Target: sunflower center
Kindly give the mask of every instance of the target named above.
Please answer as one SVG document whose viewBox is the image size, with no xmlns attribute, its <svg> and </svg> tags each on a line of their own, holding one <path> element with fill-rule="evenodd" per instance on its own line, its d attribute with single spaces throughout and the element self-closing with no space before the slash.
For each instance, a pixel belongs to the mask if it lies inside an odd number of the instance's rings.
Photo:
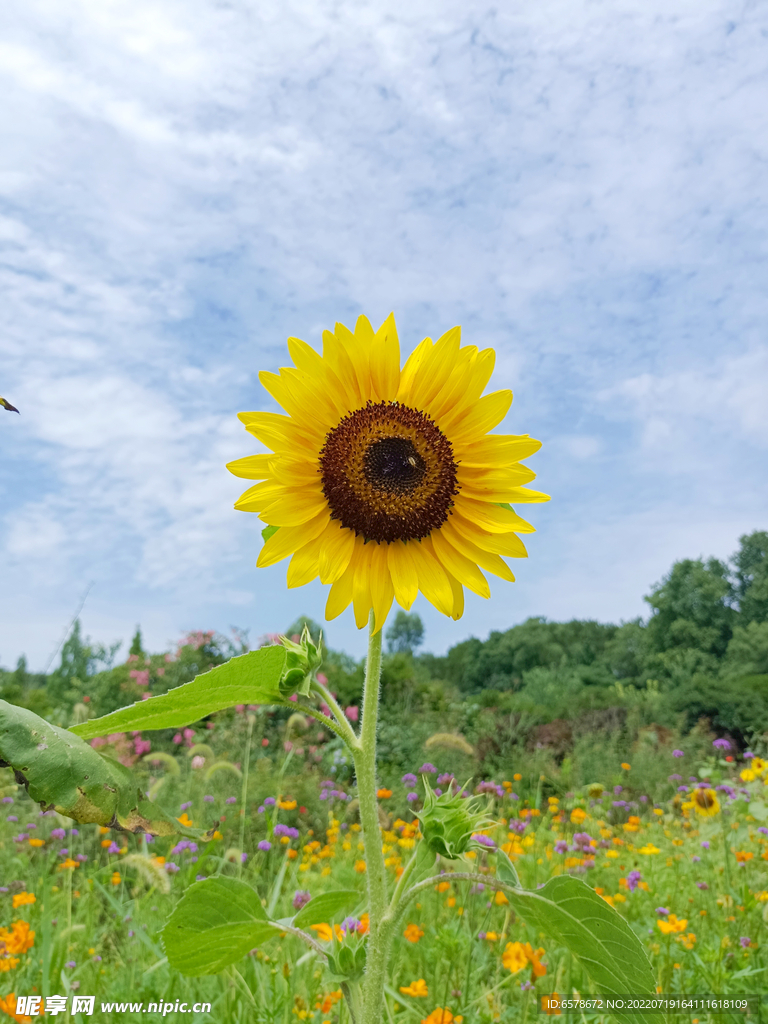
<svg viewBox="0 0 768 1024">
<path fill-rule="evenodd" d="M 323 491 L 334 518 L 366 539 L 389 543 L 399 540 L 415 540 L 427 536 L 446 521 L 458 490 L 452 445 L 430 417 L 419 411 L 393 402 L 370 403 L 347 415 L 327 435 L 319 457 Z"/>
<path fill-rule="evenodd" d="M 405 437 L 386 437 L 371 443 L 365 452 L 363 458 L 364 473 L 369 483 L 373 488 L 405 494 L 413 491 L 421 481 L 426 471 L 426 464 L 411 440 Z"/>
</svg>

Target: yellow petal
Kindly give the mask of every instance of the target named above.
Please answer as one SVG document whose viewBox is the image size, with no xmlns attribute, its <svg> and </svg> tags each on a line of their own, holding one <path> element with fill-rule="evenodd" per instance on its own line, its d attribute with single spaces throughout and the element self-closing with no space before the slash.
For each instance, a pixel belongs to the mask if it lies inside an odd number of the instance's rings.
<svg viewBox="0 0 768 1024">
<path fill-rule="evenodd" d="M 475 405 L 478 401 L 489 381 L 495 364 L 495 352 L 491 349 L 486 349 L 479 352 L 471 367 L 469 373 L 465 375 L 463 391 L 450 409 L 442 416 L 439 424 L 443 430 L 453 432 L 454 428 Z"/>
<path fill-rule="evenodd" d="M 454 327 L 439 338 L 419 369 L 418 375 L 411 390 L 411 404 L 417 409 L 428 409 L 430 403 L 447 381 L 457 360 L 460 346 L 460 327 Z"/>
<path fill-rule="evenodd" d="M 287 571 L 287 587 L 292 588 L 302 586 L 316 578 L 318 574 L 318 555 L 316 539 L 308 543 L 294 553 Z"/>
<path fill-rule="evenodd" d="M 325 615 L 326 619 L 331 620 L 335 618 L 345 610 L 351 602 L 353 596 L 352 592 L 354 572 L 354 567 L 350 565 L 344 575 L 331 586 L 326 606 Z"/>
<path fill-rule="evenodd" d="M 370 372 L 372 380 L 372 387 L 379 401 L 394 401 L 398 391 L 400 374 L 400 356 L 399 341 L 393 313 L 391 313 L 376 333 L 371 346 L 370 355 Z"/>
<path fill-rule="evenodd" d="M 464 597 L 463 588 L 460 582 L 448 571 L 447 576 L 452 589 L 453 597 L 453 608 L 451 614 L 452 620 L 457 620 L 461 618 L 464 611 Z"/>
<path fill-rule="evenodd" d="M 362 537 L 357 537 L 355 547 L 355 569 L 353 581 L 353 602 L 355 618 L 358 628 L 362 628 L 367 624 L 371 605 L 370 577 L 371 573 L 371 561 L 373 553 L 374 542 L 365 544 Z"/>
<path fill-rule="evenodd" d="M 418 575 L 412 555 L 412 548 L 417 542 L 413 541 L 408 543 L 397 541 L 388 545 L 388 564 L 398 604 L 408 611 L 418 595 Z"/>
<path fill-rule="evenodd" d="M 528 557 L 527 551 L 521 539 L 514 533 L 489 533 L 474 523 L 457 515 L 451 518 L 452 525 L 465 538 L 485 551 L 491 552 L 508 557 Z"/>
<path fill-rule="evenodd" d="M 451 617 L 453 611 L 454 597 L 451 585 L 445 572 L 435 553 L 429 537 L 425 537 L 419 542 L 413 542 L 411 550 L 418 574 L 420 591 L 440 612 Z"/>
<path fill-rule="evenodd" d="M 280 375 L 261 370 L 259 377 L 260 382 L 265 389 L 286 411 L 293 422 L 309 437 L 317 441 L 325 435 L 335 417 L 329 414 L 324 402 L 317 407 L 317 395 L 309 388 L 303 388 L 297 378 L 285 369 Z"/>
<path fill-rule="evenodd" d="M 338 338 L 331 331 L 323 331 L 323 357 L 333 369 L 344 390 L 348 411 L 361 407 L 363 404 L 354 366 L 344 346 Z"/>
<path fill-rule="evenodd" d="M 427 357 L 433 346 L 431 338 L 427 337 L 417 346 L 408 358 L 400 374 L 400 384 L 396 399 L 401 404 L 411 405 L 411 390 L 419 372 L 419 368 Z"/>
<path fill-rule="evenodd" d="M 475 471 L 461 467 L 457 475 L 459 486 L 462 494 L 483 501 L 498 502 L 511 502 L 516 496 L 521 485 L 535 479 L 536 474 L 526 466 L 518 464 L 503 470 L 490 471 L 486 469 Z"/>
<path fill-rule="evenodd" d="M 542 492 L 535 491 L 524 487 L 514 488 L 511 498 L 506 499 L 510 504 L 514 502 L 515 504 L 526 503 L 535 503 L 546 502 L 552 499 L 550 496 Z"/>
<path fill-rule="evenodd" d="M 484 396 L 475 402 L 468 412 L 457 423 L 451 427 L 451 442 L 458 445 L 462 440 L 479 436 L 486 433 L 500 423 L 507 414 L 512 402 L 513 396 L 511 390 L 505 389 Z"/>
<path fill-rule="evenodd" d="M 462 397 L 466 389 L 472 367 L 477 358 L 478 351 L 476 346 L 465 346 L 459 350 L 458 356 L 444 385 L 425 411 L 439 424 L 452 413 L 453 409 L 462 401 Z"/>
<path fill-rule="evenodd" d="M 316 538 L 324 531 L 329 519 L 329 512 L 326 510 L 318 516 L 299 526 L 281 528 L 266 541 L 259 554 L 257 561 L 257 567 L 262 568 L 275 564 Z"/>
<path fill-rule="evenodd" d="M 502 558 L 497 554 L 484 550 L 466 538 L 455 528 L 458 516 L 454 515 L 441 529 L 446 538 L 459 552 L 485 570 L 510 582 L 514 582 L 514 575 Z"/>
<path fill-rule="evenodd" d="M 355 535 L 353 531 L 343 527 L 335 520 L 331 520 L 328 524 L 324 534 L 320 539 L 319 558 L 319 569 L 321 583 L 325 584 L 334 583 L 346 572 L 351 560 L 355 544 Z"/>
<path fill-rule="evenodd" d="M 454 445 L 455 457 L 462 467 L 496 467 L 510 465 L 528 457 L 540 449 L 542 443 L 526 435 L 487 435 L 476 440 L 472 440 L 467 443 Z"/>
<path fill-rule="evenodd" d="M 286 490 L 283 485 L 272 480 L 266 480 L 245 491 L 235 503 L 235 509 L 245 511 L 258 512 L 286 494 Z"/>
<path fill-rule="evenodd" d="M 287 487 L 309 487 L 314 486 L 320 489 L 322 485 L 318 459 L 293 460 L 283 456 L 273 457 L 273 478 Z"/>
<path fill-rule="evenodd" d="M 374 613 L 374 633 L 379 631 L 383 627 L 392 604 L 394 597 L 394 590 L 388 566 L 387 544 L 374 544 L 371 561 L 370 584 L 371 601 Z"/>
<path fill-rule="evenodd" d="M 516 532 L 523 533 L 535 532 L 533 527 L 524 521 L 513 510 L 502 508 L 498 504 L 477 500 L 460 494 L 455 497 L 454 509 L 465 518 L 484 528 L 487 532 L 498 533 Z"/>
<path fill-rule="evenodd" d="M 317 516 L 328 507 L 322 492 L 306 491 L 286 494 L 263 509 L 260 517 L 264 522 L 281 527 L 288 526 L 298 526 Z"/>
<path fill-rule="evenodd" d="M 362 334 L 358 337 L 358 328 L 364 333 L 364 328 L 359 320 L 354 334 L 342 324 L 335 323 L 335 332 L 336 336 L 342 344 L 353 366 L 362 406 L 371 398 L 371 385 L 369 367 L 369 346 Z M 370 331 L 369 342 L 373 335 L 372 329 L 368 323 Z"/>
<path fill-rule="evenodd" d="M 230 473 L 241 478 L 258 480 L 270 478 L 271 474 L 270 466 L 275 456 L 271 454 L 259 454 L 245 457 L 228 463 L 226 467 Z"/>
<path fill-rule="evenodd" d="M 436 530 L 430 535 L 437 555 L 446 571 L 451 574 L 462 584 L 466 586 L 473 592 L 484 598 L 490 598 L 490 588 L 488 582 L 476 564 L 457 550 L 449 541 L 441 530 Z"/>
<path fill-rule="evenodd" d="M 302 431 L 290 417 L 275 413 L 261 412 L 244 412 L 238 414 L 238 418 L 243 422 L 247 430 L 275 452 L 294 452 L 298 448 L 302 449 L 307 448 L 316 453 L 318 449 L 316 439 Z"/>
</svg>

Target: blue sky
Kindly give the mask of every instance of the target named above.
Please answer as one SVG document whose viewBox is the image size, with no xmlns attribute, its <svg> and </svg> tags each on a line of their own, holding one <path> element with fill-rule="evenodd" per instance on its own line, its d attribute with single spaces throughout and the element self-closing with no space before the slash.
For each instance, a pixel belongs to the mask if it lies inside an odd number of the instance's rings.
<svg viewBox="0 0 768 1024">
<path fill-rule="evenodd" d="M 768 86 L 765 71 L 768 7 L 752 2 L 641 0 L 549 0 L 500 7 L 458 2 L 216 2 L 212 0 L 27 0 L 0 11 L 0 193 L 0 390 L 22 413 L 0 415 L 1 665 L 26 653 L 33 668 L 44 668 L 88 583 L 83 629 L 98 640 L 128 639 L 139 622 L 152 649 L 162 649 L 186 629 L 244 627 L 254 636 L 284 628 L 299 612 L 322 617 L 323 587 L 286 591 L 283 566 L 256 572 L 260 522 L 231 508 L 241 489 L 223 463 L 256 450 L 234 415 L 241 409 L 273 408 L 256 375 L 287 363 L 286 336 L 298 335 L 318 347 L 322 329 L 365 313 L 377 324 L 394 309 L 404 351 L 460 322 L 465 342 L 498 349 L 495 385 L 516 392 L 504 431 L 538 436 L 545 444 L 530 463 L 552 502 L 527 509 L 537 529 L 514 585 L 496 581 L 490 603 L 469 595 L 465 617 L 455 624 L 419 601 L 431 650 L 538 615 L 618 620 L 644 614 L 643 596 L 676 558 L 731 553 L 743 532 L 768 527 L 768 199 Z M 349 612 L 328 626 L 329 642 L 359 655 L 365 646 Z"/>
</svg>

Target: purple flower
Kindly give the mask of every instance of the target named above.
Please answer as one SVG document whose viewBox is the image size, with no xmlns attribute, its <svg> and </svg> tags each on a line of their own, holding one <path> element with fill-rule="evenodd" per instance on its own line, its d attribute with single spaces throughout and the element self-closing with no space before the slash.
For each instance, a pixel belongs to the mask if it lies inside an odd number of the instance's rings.
<svg viewBox="0 0 768 1024">
<path fill-rule="evenodd" d="M 237 802 L 237 797 L 233 796 L 231 796 L 226 798 L 225 802 L 228 806 Z"/>
<path fill-rule="evenodd" d="M 75 856 L 75 859 L 81 863 L 85 863 L 88 859 L 87 855 L 80 853 Z"/>
<path fill-rule="evenodd" d="M 751 943 L 751 938 L 744 936 L 739 939 L 741 947 L 745 949 L 749 947 Z"/>
<path fill-rule="evenodd" d="M 203 800 L 203 801 L 208 803 L 212 803 L 216 800 L 215 799 L 213 795 L 204 795 Z"/>
<path fill-rule="evenodd" d="M 494 849 L 496 845 L 493 839 L 488 836 L 478 833 L 473 834 L 470 838 L 480 845 L 490 849 Z"/>
<path fill-rule="evenodd" d="M 116 854 L 120 852 L 120 847 L 113 841 L 107 849 L 107 852 L 111 854 Z"/>
<path fill-rule="evenodd" d="M 274 806 L 276 803 L 276 799 L 272 796 L 265 798 L 263 802 L 265 806 Z"/>
<path fill-rule="evenodd" d="M 2 803 L 5 804 L 13 804 L 14 802 L 13 798 L 9 796 L 7 796 L 2 798 Z"/>
<path fill-rule="evenodd" d="M 477 938 L 482 941 L 486 939 L 487 933 L 484 931 L 479 931 L 478 934 Z"/>
<path fill-rule="evenodd" d="M 623 790 L 623 787 L 620 785 L 616 785 L 613 789 L 614 795 L 618 796 Z"/>
<path fill-rule="evenodd" d="M 713 741 L 713 747 L 718 750 L 723 750 L 723 751 L 731 749 L 731 743 L 727 739 L 723 738 L 718 738 Z"/>
<path fill-rule="evenodd" d="M 8 815 L 6 819 L 6 821 L 11 822 L 18 822 L 18 817 L 15 815 Z"/>
<path fill-rule="evenodd" d="M 693 863 L 698 863 L 702 860 L 701 859 L 698 855 L 693 855 L 691 859 Z"/>
<path fill-rule="evenodd" d="M 79 830 L 75 828 L 71 828 L 73 829 L 70 829 L 70 835 L 73 836 L 78 836 L 79 834 Z"/>
<path fill-rule="evenodd" d="M 594 868 L 595 862 L 593 858 L 589 857 L 584 859 L 581 865 L 583 869 L 588 870 Z"/>
<path fill-rule="evenodd" d="M 307 891 L 301 890 L 297 890 L 294 895 L 292 902 L 292 905 L 295 910 L 301 910 L 312 898 L 311 894 Z"/>
<path fill-rule="evenodd" d="M 242 852 L 241 855 L 241 863 L 244 864 L 246 863 L 248 855 L 247 852 Z"/>
<path fill-rule="evenodd" d="M 68 856 L 69 852 L 70 851 L 66 848 L 61 848 L 58 852 L 59 856 L 64 856 L 64 857 Z"/>
<path fill-rule="evenodd" d="M 702 849 L 709 850 L 710 848 L 710 842 L 706 840 L 700 842 L 700 844 Z"/>
<path fill-rule="evenodd" d="M 509 831 L 514 831 L 520 834 L 524 834 L 526 827 L 526 822 L 521 819 L 515 819 L 509 821 L 508 826 Z"/>
<path fill-rule="evenodd" d="M 559 854 L 564 854 L 568 852 L 569 846 L 567 841 L 561 840 L 555 841 L 554 848 L 555 852 Z"/>
<path fill-rule="evenodd" d="M 406 795 L 406 800 L 410 803 L 416 802 L 419 798 L 418 793 L 414 792 L 411 792 Z"/>
<path fill-rule="evenodd" d="M 703 891 L 707 891 L 709 887 L 707 883 L 703 881 L 700 881 L 696 883 L 698 888 Z"/>
<path fill-rule="evenodd" d="M 261 814 L 265 813 L 265 808 L 262 804 L 258 808 L 258 813 Z M 323 799 L 324 795 L 325 794 L 321 794 L 320 798 Z"/>
<path fill-rule="evenodd" d="M 341 924 L 341 928 L 345 934 L 349 934 L 357 932 L 361 926 L 360 920 L 351 916 L 344 919 Z"/>
<path fill-rule="evenodd" d="M 757 832 L 764 835 L 768 835 L 768 828 L 764 827 L 765 826 L 761 826 L 757 828 Z"/>
<path fill-rule="evenodd" d="M 680 782 L 682 781 L 682 776 L 678 774 L 673 774 L 667 777 L 669 781 Z"/>
<path fill-rule="evenodd" d="M 198 881 L 205 880 L 206 876 L 202 874 L 198 874 L 196 877 L 196 881 Z"/>
<path fill-rule="evenodd" d="M 14 842 L 19 843 L 26 841 L 30 836 L 26 833 L 20 833 L 19 835 L 14 837 Z"/>
<path fill-rule="evenodd" d="M 435 766 L 428 762 L 426 762 L 419 768 L 419 774 L 436 774 L 437 770 Z"/>
<path fill-rule="evenodd" d="M 454 774 L 446 772 L 438 776 L 437 781 L 436 779 L 438 785 L 446 785 L 454 780 Z"/>
<path fill-rule="evenodd" d="M 750 750 L 748 750 L 744 752 L 743 756 L 745 760 L 751 760 L 755 758 L 757 756 Z"/>
<path fill-rule="evenodd" d="M 642 878 L 641 872 L 635 870 L 628 872 L 627 879 L 627 886 L 630 892 L 634 892 L 637 888 Z"/>
<path fill-rule="evenodd" d="M 528 991 L 533 989 L 534 987 L 533 983 L 529 980 L 520 983 L 520 987 L 521 991 Z"/>
<path fill-rule="evenodd" d="M 676 757 L 677 758 L 685 756 L 683 751 L 679 749 L 674 749 L 672 752 L 672 756 Z"/>
<path fill-rule="evenodd" d="M 72 960 L 70 960 L 65 963 L 65 967 L 69 968 L 70 969 L 74 969 L 76 966 L 76 961 Z"/>
<path fill-rule="evenodd" d="M 66 833 L 63 828 L 56 828 L 51 831 L 51 838 L 60 840 L 65 838 Z"/>
<path fill-rule="evenodd" d="M 658 907 L 654 909 L 656 913 L 662 916 L 668 916 L 670 912 L 668 908 Z"/>
<path fill-rule="evenodd" d="M 134 937 L 135 933 L 133 930 L 129 930 L 128 933 L 128 937 Z"/>
<path fill-rule="evenodd" d="M 577 833 L 573 835 L 573 840 L 577 847 L 583 847 L 590 846 L 592 842 L 592 838 L 589 834 L 584 832 L 585 833 Z"/>
<path fill-rule="evenodd" d="M 677 791 L 681 793 L 688 793 L 689 791 L 689 787 L 683 784 L 677 787 Z"/>
<path fill-rule="evenodd" d="M 471 887 L 469 891 L 471 895 L 482 893 L 484 891 L 485 887 L 483 883 L 476 883 Z"/>
<path fill-rule="evenodd" d="M 257 844 L 257 848 L 261 851 L 265 852 L 270 850 L 272 846 L 271 842 L 265 839 L 261 841 Z"/>
<path fill-rule="evenodd" d="M 182 803 L 180 806 L 180 810 L 183 812 L 187 810 L 191 807 L 192 807 L 193 802 L 191 801 L 187 801 L 189 802 Z"/>
<path fill-rule="evenodd" d="M 401 781 L 404 785 L 408 786 L 412 786 L 416 784 L 418 780 L 416 775 L 412 773 L 407 773 L 402 776 Z"/>
<path fill-rule="evenodd" d="M 173 862 L 166 862 L 164 866 L 167 873 L 173 874 L 177 873 L 180 869 L 178 865 Z"/>
</svg>

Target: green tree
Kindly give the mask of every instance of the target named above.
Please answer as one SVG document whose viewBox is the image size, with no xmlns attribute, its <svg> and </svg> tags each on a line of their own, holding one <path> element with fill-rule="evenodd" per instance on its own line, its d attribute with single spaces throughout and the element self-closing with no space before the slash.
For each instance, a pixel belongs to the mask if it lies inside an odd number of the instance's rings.
<svg viewBox="0 0 768 1024">
<path fill-rule="evenodd" d="M 129 649 L 129 655 L 143 657 L 145 652 L 144 652 L 140 627 L 137 625 L 136 630 Z"/>
<path fill-rule="evenodd" d="M 419 615 L 415 613 L 409 613 L 399 610 L 392 624 L 386 633 L 386 637 L 389 653 L 396 653 L 413 652 L 423 643 L 424 635 L 424 628 L 423 623 Z"/>
<path fill-rule="evenodd" d="M 647 628 L 651 647 L 658 652 L 666 652 L 680 648 L 694 648 L 718 658 L 723 656 L 730 640 L 736 614 L 731 604 L 733 593 L 726 565 L 714 557 L 707 561 L 687 559 L 674 563 L 671 570 L 645 599 L 653 611 Z"/>
<path fill-rule="evenodd" d="M 739 609 L 739 617 L 742 624 L 768 621 L 768 531 L 755 531 L 740 538 L 740 547 L 731 560 L 734 570 L 734 590 Z"/>
</svg>

